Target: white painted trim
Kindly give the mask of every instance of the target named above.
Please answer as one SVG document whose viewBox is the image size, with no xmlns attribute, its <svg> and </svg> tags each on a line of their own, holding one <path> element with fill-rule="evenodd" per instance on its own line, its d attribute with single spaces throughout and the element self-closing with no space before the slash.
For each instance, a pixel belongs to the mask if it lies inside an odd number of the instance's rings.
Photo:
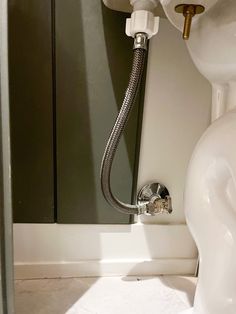
<svg viewBox="0 0 236 314">
<path fill-rule="evenodd" d="M 190 234 L 186 225 L 154 225 L 138 223 L 131 225 L 69 225 L 47 224 L 14 224 L 14 230 L 15 262 L 16 278 L 39 278 L 95 276 L 132 275 L 161 275 L 159 274 L 194 275 L 196 267 L 197 252 L 195 244 Z"/>
<path fill-rule="evenodd" d="M 154 225 L 137 223 L 132 225 L 70 225 L 48 224 L 14 224 L 14 251 L 15 263 L 30 264 L 41 263 L 46 264 L 68 262 L 75 262 L 96 260 L 137 260 L 174 259 L 193 259 L 197 258 L 197 252 L 195 244 L 186 225 Z"/>
<path fill-rule="evenodd" d="M 75 262 L 45 263 L 35 263 L 27 264 L 17 263 L 15 266 L 15 278 L 18 279 L 54 278 L 63 277 L 86 277 L 109 276 L 119 276 L 134 275 L 138 276 L 145 275 L 191 275 L 195 272 L 197 261 L 196 259 L 168 259 L 138 260 L 132 259 L 134 260 L 91 260 Z"/>
</svg>

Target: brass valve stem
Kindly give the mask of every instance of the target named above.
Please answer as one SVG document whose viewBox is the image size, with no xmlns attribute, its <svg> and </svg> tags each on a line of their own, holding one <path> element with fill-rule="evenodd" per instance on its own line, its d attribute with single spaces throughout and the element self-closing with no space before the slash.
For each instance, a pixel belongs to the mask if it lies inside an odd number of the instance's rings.
<svg viewBox="0 0 236 314">
<path fill-rule="evenodd" d="M 183 34 L 183 38 L 184 40 L 188 40 L 189 39 L 192 21 L 192 19 L 196 14 L 200 14 L 204 12 L 205 8 L 204 7 L 200 5 L 188 4 L 180 4 L 175 7 L 175 11 L 178 13 L 182 13 L 183 14 L 185 18 L 184 25 Z"/>
</svg>

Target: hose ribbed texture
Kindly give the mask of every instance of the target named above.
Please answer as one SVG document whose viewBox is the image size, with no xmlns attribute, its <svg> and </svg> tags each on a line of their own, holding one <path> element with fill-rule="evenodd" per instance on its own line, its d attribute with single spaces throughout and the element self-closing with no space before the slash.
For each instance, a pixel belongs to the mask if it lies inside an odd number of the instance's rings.
<svg viewBox="0 0 236 314">
<path fill-rule="evenodd" d="M 139 87 L 143 72 L 145 59 L 146 51 L 145 49 L 135 49 L 134 51 L 132 68 L 128 85 L 123 102 L 122 106 L 120 110 L 107 142 L 102 161 L 101 168 L 101 186 L 104 197 L 109 204 L 119 211 L 126 214 L 139 214 L 141 209 L 136 205 L 126 204 L 118 200 L 113 194 L 111 190 L 111 186 L 110 181 L 112 164 L 114 159 L 115 154 L 123 132 L 128 120 L 130 112 L 134 104 L 136 95 Z"/>
</svg>

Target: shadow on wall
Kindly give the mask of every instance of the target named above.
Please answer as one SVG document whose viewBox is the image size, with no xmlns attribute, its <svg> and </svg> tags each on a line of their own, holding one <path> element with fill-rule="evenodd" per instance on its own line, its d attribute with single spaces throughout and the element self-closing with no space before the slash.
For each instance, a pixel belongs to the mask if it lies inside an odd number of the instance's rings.
<svg viewBox="0 0 236 314">
<path fill-rule="evenodd" d="M 96 223 L 98 220 L 97 214 L 95 174 L 93 156 L 92 139 L 93 135 L 92 132 L 89 105 L 88 76 L 87 78 L 85 34 L 83 19 L 83 12 L 82 1 L 68 1 L 56 0 L 55 8 L 56 50 L 56 118 L 57 144 L 58 196 L 58 222 L 63 223 L 74 223 L 79 219 L 80 223 Z M 75 213 L 79 210 L 79 214 Z"/>
</svg>

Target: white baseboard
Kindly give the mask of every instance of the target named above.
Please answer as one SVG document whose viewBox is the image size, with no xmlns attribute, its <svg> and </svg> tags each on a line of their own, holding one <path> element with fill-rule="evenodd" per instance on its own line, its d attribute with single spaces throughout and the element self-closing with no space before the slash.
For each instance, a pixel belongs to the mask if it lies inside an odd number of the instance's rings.
<svg viewBox="0 0 236 314">
<path fill-rule="evenodd" d="M 35 263 L 27 264 L 19 263 L 15 264 L 15 279 L 25 279 L 48 278 L 71 277 L 86 277 L 109 276 L 125 276 L 129 275 L 133 276 L 164 275 L 194 275 L 196 269 L 197 261 L 196 259 L 154 259 L 152 260 L 147 260 L 143 261 L 139 260 L 92 260 L 75 262 L 47 263 Z"/>
<path fill-rule="evenodd" d="M 196 247 L 186 225 L 147 225 L 138 223 L 133 225 L 66 225 L 26 224 L 14 225 L 14 244 L 15 278 L 20 279 L 45 278 L 72 277 L 103 276 L 148 275 L 159 275 L 163 274 L 178 275 L 194 275 L 196 266 L 197 254 Z"/>
</svg>

